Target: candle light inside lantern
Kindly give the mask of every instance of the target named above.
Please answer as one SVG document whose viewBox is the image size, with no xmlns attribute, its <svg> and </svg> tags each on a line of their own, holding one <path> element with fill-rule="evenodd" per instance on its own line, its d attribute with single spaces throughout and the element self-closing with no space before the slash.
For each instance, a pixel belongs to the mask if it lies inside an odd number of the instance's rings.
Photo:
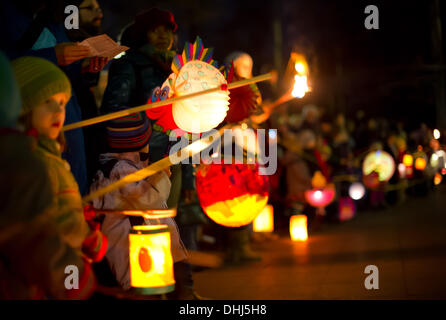
<svg viewBox="0 0 446 320">
<path fill-rule="evenodd" d="M 307 219 L 306 215 L 292 215 L 290 219 L 290 235 L 292 240 L 295 241 L 307 241 L 308 237 L 307 226 Z"/>
<path fill-rule="evenodd" d="M 143 226 L 134 226 L 131 230 L 129 236 L 129 254 L 131 282 L 131 286 L 138 292 L 145 294 L 161 294 L 173 291 L 175 287 L 175 282 L 173 272 L 173 261 L 171 253 L 171 240 L 169 231 L 167 225 L 145 225 Z"/>
</svg>

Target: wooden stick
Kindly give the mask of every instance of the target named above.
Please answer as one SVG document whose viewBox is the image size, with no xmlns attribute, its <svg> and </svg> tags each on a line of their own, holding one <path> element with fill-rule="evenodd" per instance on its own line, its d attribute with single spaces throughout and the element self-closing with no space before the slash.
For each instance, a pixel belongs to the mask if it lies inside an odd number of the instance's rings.
<svg viewBox="0 0 446 320">
<path fill-rule="evenodd" d="M 175 217 L 177 213 L 177 209 L 167 209 L 163 210 L 95 210 L 96 214 L 117 215 L 138 216 L 142 217 L 146 219 L 157 219 L 164 218 Z"/>
<path fill-rule="evenodd" d="M 139 181 L 148 177 L 175 164 L 179 163 L 183 160 L 193 156 L 210 146 L 214 141 L 211 136 L 198 140 L 178 151 L 176 159 L 172 161 L 170 155 L 152 164 L 147 167 L 130 174 L 121 179 L 84 197 L 83 200 L 84 204 L 91 202 L 94 198 L 99 198 L 104 195 L 120 188 L 130 183 L 133 183 Z M 225 129 L 231 128 L 231 125 L 227 125 L 219 129 L 218 133 L 221 136 Z"/>
<path fill-rule="evenodd" d="M 121 117 L 129 115 L 135 113 L 168 105 L 182 100 L 188 99 L 207 94 L 217 92 L 223 89 L 220 87 L 210 89 L 193 93 L 188 95 L 180 96 L 165 100 L 139 106 L 104 115 L 89 119 L 66 125 L 62 129 L 62 131 L 67 131 L 91 125 L 115 119 Z M 268 80 L 272 78 L 272 73 L 268 73 L 250 79 L 246 79 L 228 84 L 228 89 L 233 89 L 255 83 Z"/>
</svg>

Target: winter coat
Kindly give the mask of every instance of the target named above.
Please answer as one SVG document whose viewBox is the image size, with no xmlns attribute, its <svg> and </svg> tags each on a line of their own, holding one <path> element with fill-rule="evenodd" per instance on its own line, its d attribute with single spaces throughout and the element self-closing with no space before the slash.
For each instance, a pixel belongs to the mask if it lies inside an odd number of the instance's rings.
<svg viewBox="0 0 446 320">
<path fill-rule="evenodd" d="M 69 41 L 63 24 L 55 24 L 48 21 L 42 21 L 44 28 L 35 43 L 28 43 L 24 44 L 22 40 L 24 36 L 33 22 L 33 18 L 30 14 L 20 11 L 12 1 L 8 0 L 0 2 L 0 26 L 2 31 L 1 36 L 0 47 L 7 55 L 11 60 L 24 56 L 34 56 L 46 59 L 57 65 L 57 59 L 54 46 L 60 43 Z M 81 193 L 85 194 L 88 190 L 85 149 L 83 131 L 82 129 L 66 131 L 65 135 L 67 148 L 63 156 L 69 163 L 73 174 L 79 186 Z M 66 116 L 65 125 L 77 122 L 82 120 L 81 110 L 75 92 L 72 95 L 66 106 Z M 65 72 L 73 86 L 81 80 L 81 60 L 67 66 L 59 67 Z M 42 37 L 45 33 L 46 37 Z"/>
<path fill-rule="evenodd" d="M 76 237 L 72 235 L 65 237 L 59 231 L 59 227 L 54 219 L 58 214 L 53 202 L 53 192 L 51 180 L 48 175 L 46 165 L 40 156 L 32 150 L 36 143 L 33 138 L 24 135 L 10 130 L 8 134 L 0 133 L 0 149 L 7 151 L 1 154 L 0 163 L 0 229 L 0 299 L 40 299 L 47 298 L 60 299 L 73 298 L 77 299 L 88 298 L 94 289 L 95 281 L 90 265 L 83 260 L 80 247 L 81 237 Z M 65 280 L 67 276 L 65 269 L 69 265 L 78 267 L 79 273 L 79 290 L 69 290 L 65 289 Z M 62 224 L 68 227 L 67 223 L 76 223 L 77 219 L 62 219 Z M 81 231 L 85 229 L 84 223 L 80 222 L 77 229 Z M 52 160 L 53 170 L 58 171 L 58 165 Z"/>
<path fill-rule="evenodd" d="M 155 53 L 152 45 L 148 44 L 138 49 L 131 49 L 121 58 L 113 61 L 110 66 L 107 87 L 105 91 L 101 108 L 101 113 L 105 114 L 141 105 L 146 104 L 154 88 L 162 85 L 172 72 L 170 69 L 170 62 L 174 55 L 174 51 L 169 51 L 165 56 L 161 56 Z M 167 154 L 169 142 L 168 136 L 162 132 L 156 130 L 156 125 L 149 140 L 150 152 L 150 161 L 155 162 L 161 159 Z"/>
<path fill-rule="evenodd" d="M 134 183 L 128 184 L 120 189 L 109 193 L 104 196 L 93 201 L 94 209 L 115 210 L 134 210 L 167 209 L 166 201 L 169 195 L 171 184 L 167 174 L 163 171 Z M 101 230 L 107 236 L 109 243 L 106 259 L 117 280 L 125 290 L 130 289 L 129 249 L 129 242 L 128 237 L 131 226 L 129 218 L 123 215 L 105 215 Z M 147 166 L 146 162 L 140 161 L 139 152 L 128 152 L 126 153 L 107 153 L 100 156 L 101 167 L 106 167 L 108 162 L 114 164 L 111 168 L 99 170 L 91 187 L 91 191 L 93 192 Z M 171 249 L 174 262 L 183 261 L 187 256 L 186 250 L 180 238 L 178 229 L 175 222 L 171 217 L 153 220 L 144 219 L 144 223 L 148 225 L 167 224 L 171 235 Z"/>
</svg>

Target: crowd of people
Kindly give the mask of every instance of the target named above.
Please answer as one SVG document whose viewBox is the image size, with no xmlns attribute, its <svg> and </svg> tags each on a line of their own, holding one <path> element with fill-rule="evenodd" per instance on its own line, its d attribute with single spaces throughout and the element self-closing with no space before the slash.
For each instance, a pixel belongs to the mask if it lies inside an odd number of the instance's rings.
<svg viewBox="0 0 446 320">
<path fill-rule="evenodd" d="M 83 207 L 82 196 L 106 186 L 167 156 L 172 143 L 167 135 L 143 112 L 134 114 L 89 127 L 62 132 L 64 125 L 144 104 L 148 101 L 155 87 L 161 86 L 171 73 L 171 63 L 177 52 L 172 50 L 178 26 L 172 13 L 158 8 L 152 8 L 136 16 L 120 35 L 120 44 L 130 47 L 125 55 L 110 62 L 106 58 L 90 57 L 89 49 L 77 43 L 101 32 L 102 11 L 96 0 L 77 1 L 80 15 L 79 30 L 66 30 L 63 23 L 64 10 L 58 1 L 8 1 L 1 2 L 2 24 L 1 58 L 0 147 L 3 151 L 0 159 L 1 193 L 0 212 L 0 297 L 4 299 L 79 299 L 91 297 L 98 285 L 119 287 L 131 291 L 129 261 L 129 231 L 135 225 L 165 224 L 169 227 L 176 285 L 175 291 L 166 296 L 170 299 L 200 299 L 193 286 L 193 267 L 188 261 L 187 251 L 200 249 L 204 233 L 213 236 L 226 251 L 226 262 L 232 264 L 262 259 L 250 249 L 251 227 L 219 229 L 204 215 L 199 203 L 195 186 L 195 164 L 179 164 L 93 200 L 92 207 Z M 349 175 L 362 179 L 360 165 L 363 155 L 372 150 L 385 150 L 391 154 L 396 164 L 401 163 L 403 154 L 425 151 L 428 156 L 441 148 L 425 125 L 408 135 L 402 123 L 393 124 L 384 119 L 369 119 L 359 111 L 355 120 L 341 114 L 332 117 L 311 104 L 293 112 L 285 104 L 274 109 L 256 92 L 257 110 L 246 110 L 245 121 L 253 127 L 278 128 L 279 166 L 275 175 L 270 177 L 270 201 L 275 207 L 278 221 L 299 211 L 314 217 L 313 227 L 326 218 L 337 219 L 339 210 L 328 207 L 326 211 L 313 210 L 305 200 L 304 192 L 312 188 L 311 178 L 319 170 L 328 181 L 335 181 L 339 199 L 348 197 L 349 182 L 336 180 L 336 176 Z M 141 210 L 177 208 L 177 217 L 153 220 L 121 215 L 97 215 L 94 210 Z M 380 207 L 403 200 L 407 187 L 389 194 L 381 183 L 378 189 L 370 191 L 370 205 Z M 234 64 L 236 79 L 251 78 L 253 62 L 248 53 L 235 52 L 226 59 Z M 65 267 L 71 265 L 78 266 L 80 276 L 79 287 L 67 289 Z M 96 92 L 103 68 L 109 69 L 106 87 L 99 99 Z M 403 178 L 396 172 L 387 184 L 398 184 Z"/>
</svg>

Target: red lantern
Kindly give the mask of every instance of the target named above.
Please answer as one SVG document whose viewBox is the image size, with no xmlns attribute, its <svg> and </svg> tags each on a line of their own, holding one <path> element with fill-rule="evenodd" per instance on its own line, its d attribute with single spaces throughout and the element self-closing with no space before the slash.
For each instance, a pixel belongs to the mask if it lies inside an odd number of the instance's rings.
<svg viewBox="0 0 446 320">
<path fill-rule="evenodd" d="M 325 207 L 330 204 L 333 200 L 335 196 L 335 190 L 334 185 L 331 184 L 324 188 L 317 188 L 310 190 L 305 191 L 305 197 L 308 203 L 314 207 L 318 207 L 321 208 Z"/>
<path fill-rule="evenodd" d="M 198 197 L 201 205 L 206 214 L 215 222 L 224 226 L 231 227 L 238 227 L 246 225 L 252 222 L 255 218 L 266 206 L 268 199 L 268 180 L 267 176 L 259 174 L 259 166 L 256 164 L 212 164 L 202 164 L 198 170 L 196 176 L 196 185 Z"/>
<path fill-rule="evenodd" d="M 379 175 L 376 171 L 373 171 L 372 173 L 363 176 L 363 182 L 365 186 L 371 189 L 375 189 L 379 187 L 380 184 Z"/>
</svg>

